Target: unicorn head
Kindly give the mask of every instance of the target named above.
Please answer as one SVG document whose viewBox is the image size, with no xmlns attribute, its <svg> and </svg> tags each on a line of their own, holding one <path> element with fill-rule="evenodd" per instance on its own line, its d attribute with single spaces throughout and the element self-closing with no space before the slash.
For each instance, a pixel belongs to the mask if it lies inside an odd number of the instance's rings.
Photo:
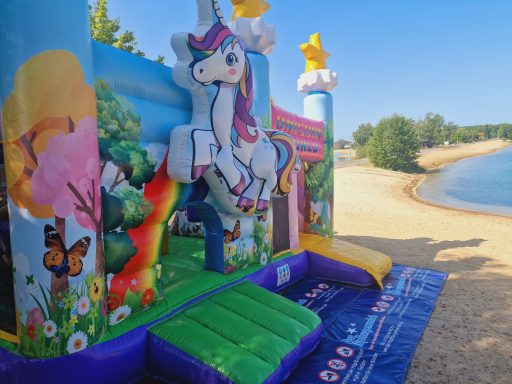
<svg viewBox="0 0 512 384">
<path fill-rule="evenodd" d="M 234 35 L 228 27 L 217 21 L 208 31 L 205 36 L 198 37 L 192 34 L 188 35 L 187 44 L 193 59 L 190 65 L 191 70 L 194 80 L 203 85 L 226 83 L 231 84 L 238 84 L 246 81 L 245 77 L 247 69 L 245 52 L 240 40 Z"/>
<path fill-rule="evenodd" d="M 251 143 L 255 143 L 259 136 L 256 130 L 251 134 L 249 127 L 257 127 L 256 122 L 250 111 L 253 103 L 253 83 L 251 66 L 241 41 L 228 27 L 224 22 L 221 14 L 216 12 L 218 5 L 216 0 L 212 0 L 212 12 L 214 24 L 202 35 L 188 34 L 186 40 L 187 46 L 192 59 L 189 65 L 192 77 L 196 82 L 204 86 L 230 84 L 235 86 L 235 114 L 233 118 L 233 123 L 236 133 L 233 143 L 237 146 L 241 146 L 241 140 Z"/>
</svg>

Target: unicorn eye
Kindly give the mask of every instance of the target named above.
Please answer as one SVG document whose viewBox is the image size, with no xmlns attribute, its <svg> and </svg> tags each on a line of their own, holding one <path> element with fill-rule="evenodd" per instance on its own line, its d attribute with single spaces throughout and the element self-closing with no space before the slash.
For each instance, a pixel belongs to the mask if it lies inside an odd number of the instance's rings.
<svg viewBox="0 0 512 384">
<path fill-rule="evenodd" d="M 238 63 L 238 59 L 237 56 L 233 53 L 229 53 L 226 57 L 226 64 L 229 66 L 234 66 L 237 61 Z"/>
</svg>

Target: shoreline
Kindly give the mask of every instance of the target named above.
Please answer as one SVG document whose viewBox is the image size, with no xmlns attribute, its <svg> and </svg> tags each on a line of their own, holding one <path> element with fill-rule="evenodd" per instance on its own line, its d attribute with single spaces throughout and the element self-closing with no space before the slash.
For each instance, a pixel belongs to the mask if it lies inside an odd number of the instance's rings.
<svg viewBox="0 0 512 384">
<path fill-rule="evenodd" d="M 510 289 L 512 274 L 512 255 L 510 251 L 510 229 L 512 225 L 512 217 L 457 209 L 435 205 L 414 197 L 413 188 L 425 175 L 409 174 L 367 166 L 354 166 L 334 169 L 335 179 L 334 229 L 336 238 L 389 255 L 395 263 L 448 272 L 449 276 L 439 298 L 429 323 L 419 343 L 410 366 L 406 383 L 461 383 L 469 382 L 492 383 L 505 383 L 512 373 L 510 358 L 512 354 L 512 295 Z M 472 152 L 483 150 L 481 146 L 470 147 Z M 452 160 L 456 152 L 450 151 L 447 156 Z M 458 148 L 458 153 L 467 152 L 467 148 Z M 441 153 L 436 153 L 435 157 L 437 164 Z M 487 148 L 496 144 L 481 144 Z M 436 150 L 423 155 L 429 157 Z"/>
<path fill-rule="evenodd" d="M 478 211 L 451 206 L 438 203 L 422 198 L 417 192 L 417 190 L 430 174 L 441 169 L 446 166 L 465 159 L 483 156 L 498 152 L 512 146 L 512 141 L 504 141 L 498 139 L 490 140 L 481 143 L 495 143 L 500 145 L 482 149 L 484 150 L 473 152 L 464 152 L 449 158 L 439 164 L 435 163 L 430 166 L 421 164 L 422 157 L 421 155 L 418 163 L 426 169 L 426 174 L 418 174 L 405 189 L 404 192 L 412 199 L 426 205 L 454 211 L 463 212 L 476 215 L 482 215 L 507 218 L 512 218 L 512 216 L 510 215 L 493 212 Z M 444 150 L 454 150 L 461 149 L 463 150 L 471 146 L 481 144 L 479 143 L 474 143 Z M 429 157 L 429 153 L 423 154 L 424 163 L 429 164 L 428 160 L 424 160 Z"/>
</svg>

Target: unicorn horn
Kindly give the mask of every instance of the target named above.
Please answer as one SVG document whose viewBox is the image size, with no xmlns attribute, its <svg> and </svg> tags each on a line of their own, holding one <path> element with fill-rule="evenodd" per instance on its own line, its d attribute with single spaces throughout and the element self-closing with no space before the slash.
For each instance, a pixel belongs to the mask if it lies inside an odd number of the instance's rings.
<svg viewBox="0 0 512 384">
<path fill-rule="evenodd" d="M 194 32 L 194 35 L 199 36 L 203 36 L 211 27 L 213 25 L 217 23 L 221 23 L 222 25 L 227 26 L 221 11 L 220 6 L 217 0 L 196 0 L 197 7 L 198 11 L 198 21 L 196 29 Z"/>
<path fill-rule="evenodd" d="M 210 0 L 212 1 L 213 15 L 213 20 L 221 23 L 222 25 L 227 26 L 227 25 L 222 14 L 222 12 L 218 3 L 218 0 Z M 216 18 L 217 20 L 214 19 Z"/>
</svg>

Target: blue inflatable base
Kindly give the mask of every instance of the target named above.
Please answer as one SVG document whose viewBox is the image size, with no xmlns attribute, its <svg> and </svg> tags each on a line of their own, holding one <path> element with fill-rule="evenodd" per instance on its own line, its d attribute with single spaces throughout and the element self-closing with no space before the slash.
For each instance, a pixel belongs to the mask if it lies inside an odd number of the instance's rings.
<svg viewBox="0 0 512 384">
<path fill-rule="evenodd" d="M 284 296 L 316 312 L 323 320 L 325 329 L 319 347 L 299 365 L 286 383 L 302 383 L 385 384 L 401 383 L 405 381 L 409 365 L 443 287 L 448 274 L 443 272 L 394 264 L 390 274 L 384 280 L 384 290 L 380 290 L 376 287 L 368 288 L 360 288 L 313 278 L 308 278 L 282 292 Z"/>
</svg>

